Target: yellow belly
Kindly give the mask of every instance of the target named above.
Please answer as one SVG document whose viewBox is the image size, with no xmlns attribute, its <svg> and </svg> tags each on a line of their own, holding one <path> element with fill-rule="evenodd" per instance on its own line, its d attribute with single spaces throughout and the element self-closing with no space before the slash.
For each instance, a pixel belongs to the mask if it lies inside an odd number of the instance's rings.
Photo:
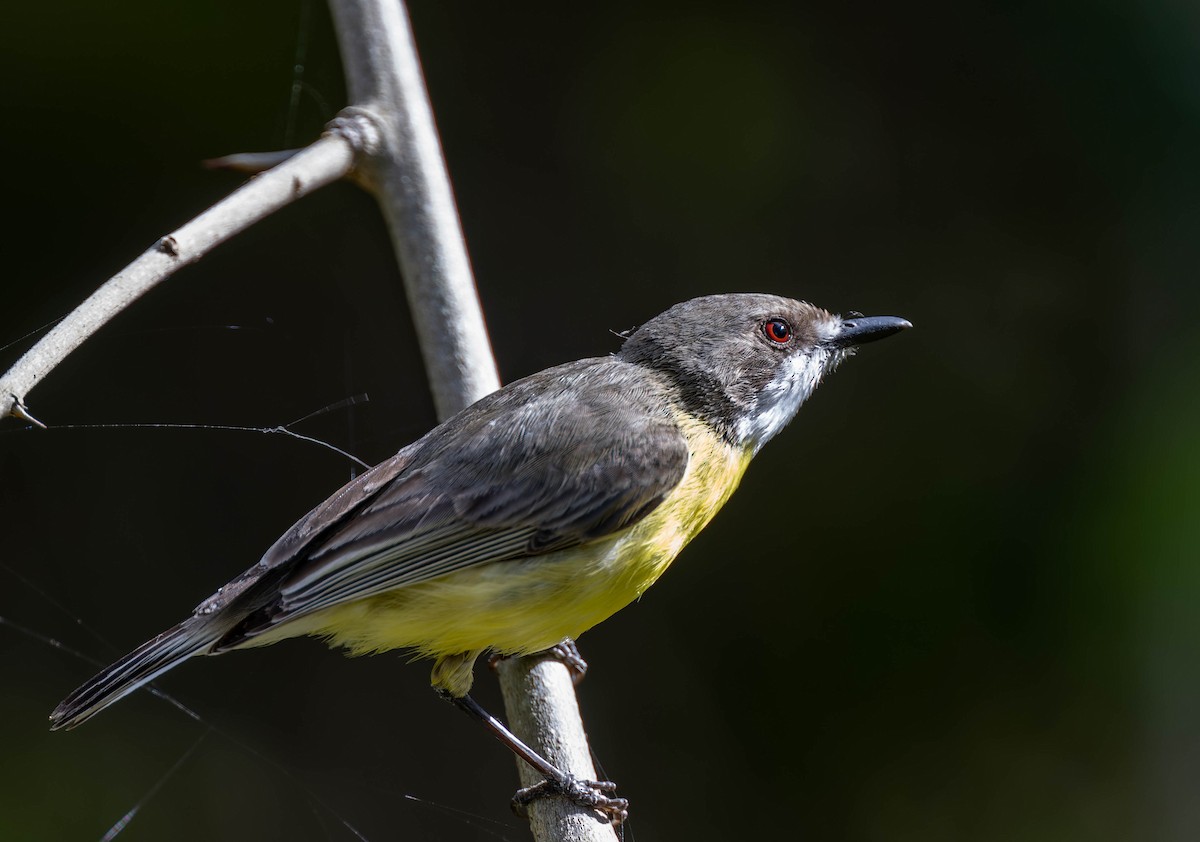
<svg viewBox="0 0 1200 842">
<path fill-rule="evenodd" d="M 404 647 L 421 656 L 440 657 L 464 655 L 462 667 L 447 666 L 453 674 L 438 678 L 442 663 L 435 670 L 435 681 L 460 696 L 469 687 L 470 662 L 484 649 L 504 654 L 522 654 L 545 650 L 567 637 L 574 638 L 639 597 L 659 577 L 688 542 L 707 524 L 736 488 L 752 454 L 731 447 L 697 422 L 685 429 L 691 456 L 683 480 L 658 508 L 628 530 L 585 545 L 525 559 L 503 561 L 474 567 L 400 589 L 327 609 L 300 621 L 304 628 L 290 632 L 320 635 L 358 655 Z"/>
</svg>

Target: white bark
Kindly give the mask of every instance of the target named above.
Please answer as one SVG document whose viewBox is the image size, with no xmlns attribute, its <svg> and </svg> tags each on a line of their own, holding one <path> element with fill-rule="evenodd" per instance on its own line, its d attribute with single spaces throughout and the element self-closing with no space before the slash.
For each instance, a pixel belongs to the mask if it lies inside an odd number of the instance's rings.
<svg viewBox="0 0 1200 842">
<path fill-rule="evenodd" d="M 569 770 L 576 778 L 597 780 L 569 669 L 551 657 L 506 658 L 498 663 L 498 670 L 511 730 L 535 751 L 560 769 Z M 526 809 L 534 838 L 540 842 L 551 840 L 583 840 L 612 842 L 617 836 L 613 826 L 593 811 L 586 810 L 562 798 L 545 798 L 532 802 Z M 538 773 L 522 761 L 517 763 L 523 787 L 533 786 L 541 780 Z"/>
<path fill-rule="evenodd" d="M 369 144 L 372 129 L 355 118 L 335 121 L 328 132 L 310 146 L 271 170 L 261 174 L 194 219 L 164 237 L 98 289 L 35 344 L 0 379 L 0 418 L 9 414 L 30 418 L 25 409 L 26 396 L 55 366 L 125 308 L 181 268 L 200 259 L 218 245 L 273 212 L 324 185 L 347 175 L 354 163 L 358 145 Z"/>
<path fill-rule="evenodd" d="M 381 116 L 385 151 L 364 161 L 359 180 L 373 190 L 384 214 L 398 259 L 437 410 L 443 419 L 499 387 L 498 377 L 409 22 L 402 3 L 393 0 L 332 0 L 331 5 L 351 101 Z"/>
<path fill-rule="evenodd" d="M 396 250 L 439 416 L 444 418 L 500 386 L 408 18 L 401 3 L 384 0 L 331 0 L 351 100 L 383 116 L 385 153 L 372 157 L 357 176 L 379 198 Z M 515 734 L 561 769 L 586 780 L 596 778 L 568 668 L 555 660 L 507 659 L 499 666 L 507 716 Z M 597 820 L 596 814 L 560 798 L 540 800 L 529 806 L 531 829 L 537 842 L 611 842 L 617 838 L 613 827 Z M 518 759 L 519 772 L 526 786 L 538 782 L 531 769 Z"/>
<path fill-rule="evenodd" d="M 32 420 L 24 405 L 29 391 L 85 340 L 151 288 L 263 217 L 321 186 L 350 174 L 375 194 L 385 216 L 400 265 L 438 414 L 443 419 L 500 386 L 407 15 L 400 0 L 330 0 L 352 105 L 344 110 L 321 139 L 300 152 L 229 157 L 218 165 L 255 168 L 275 164 L 203 214 L 169 234 L 97 290 L 28 351 L 0 380 L 0 417 L 11 414 Z M 581 779 L 595 778 L 569 671 L 558 661 L 543 659 L 509 659 L 500 666 L 506 708 L 515 733 L 557 766 Z M 538 842 L 614 840 L 617 834 L 593 813 L 555 797 L 530 805 L 531 827 Z M 518 761 L 525 785 L 537 782 L 526 765 Z"/>
</svg>

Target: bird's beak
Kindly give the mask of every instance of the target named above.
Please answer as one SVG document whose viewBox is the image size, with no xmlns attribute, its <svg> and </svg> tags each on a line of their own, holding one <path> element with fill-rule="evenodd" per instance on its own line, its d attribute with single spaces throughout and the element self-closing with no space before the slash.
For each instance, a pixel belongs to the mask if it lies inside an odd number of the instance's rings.
<svg viewBox="0 0 1200 842">
<path fill-rule="evenodd" d="M 851 318 L 845 319 L 838 334 L 828 341 L 828 345 L 838 349 L 853 347 L 882 339 L 913 326 L 908 320 L 898 317 L 888 316 L 865 317 L 856 315 Z"/>
</svg>

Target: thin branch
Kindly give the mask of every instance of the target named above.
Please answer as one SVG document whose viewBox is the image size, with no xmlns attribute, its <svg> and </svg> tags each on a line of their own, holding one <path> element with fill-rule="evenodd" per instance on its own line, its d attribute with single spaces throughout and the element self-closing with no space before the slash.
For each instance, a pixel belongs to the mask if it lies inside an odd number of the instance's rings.
<svg viewBox="0 0 1200 842">
<path fill-rule="evenodd" d="M 403 3 L 396 0 L 330 0 L 351 99 L 384 116 L 384 152 L 363 163 L 358 180 L 374 192 L 383 209 L 400 265 L 436 406 L 443 419 L 500 386 L 408 18 Z M 596 778 L 569 670 L 555 659 L 513 658 L 500 661 L 501 686 L 511 729 L 554 764 L 582 779 Z M 596 814 L 562 799 L 542 799 L 529 806 L 531 829 L 538 842 L 613 842 L 617 837 L 611 825 L 598 820 Z M 538 782 L 527 765 L 516 761 L 525 786 Z"/>
<path fill-rule="evenodd" d="M 43 337 L 0 378 L 0 418 L 11 414 L 33 421 L 24 405 L 30 390 L 61 361 L 131 303 L 183 267 L 200 259 L 221 243 L 271 213 L 326 184 L 345 176 L 354 164 L 358 151 L 369 145 L 374 132 L 365 117 L 352 114 L 334 121 L 329 131 L 317 141 L 273 169 L 253 179 L 220 202 L 159 241 L 103 285 Z"/>
<path fill-rule="evenodd" d="M 267 152 L 236 153 L 202 161 L 203 166 L 211 170 L 236 172 L 255 175 L 277 166 L 288 159 L 295 156 L 300 150 L 292 149 Z"/>
<path fill-rule="evenodd" d="M 500 386 L 451 189 L 406 12 L 399 0 L 330 0 L 351 101 L 382 116 L 384 153 L 370 157 L 363 165 L 358 179 L 375 193 L 385 217 L 397 255 L 437 410 L 444 419 Z"/>
<path fill-rule="evenodd" d="M 44 337 L 0 379 L 0 418 L 10 414 L 32 420 L 24 405 L 29 391 L 72 351 L 145 292 L 263 217 L 325 184 L 351 174 L 375 193 L 390 229 L 439 415 L 445 418 L 500 386 L 406 12 L 400 0 L 330 0 L 352 102 L 320 140 L 256 177 L 200 216 L 168 235 L 96 291 Z M 595 778 L 567 667 L 554 660 L 509 659 L 500 665 L 506 708 L 516 734 L 557 765 L 580 778 Z M 589 812 L 559 799 L 531 805 L 532 826 L 537 840 L 615 840 L 615 832 Z M 256 167 L 277 161 L 271 155 L 227 158 L 218 165 Z"/>
<path fill-rule="evenodd" d="M 497 666 L 511 730 L 544 758 L 560 769 L 568 770 L 579 779 L 596 780 L 597 776 L 579 711 L 571 674 L 560 661 L 548 655 L 501 659 Z M 563 798 L 543 798 L 534 801 L 526 808 L 533 836 L 540 842 L 555 840 L 611 842 L 617 838 L 614 827 L 595 812 L 584 809 Z M 523 787 L 533 786 L 540 782 L 540 775 L 528 764 L 517 762 Z"/>
</svg>

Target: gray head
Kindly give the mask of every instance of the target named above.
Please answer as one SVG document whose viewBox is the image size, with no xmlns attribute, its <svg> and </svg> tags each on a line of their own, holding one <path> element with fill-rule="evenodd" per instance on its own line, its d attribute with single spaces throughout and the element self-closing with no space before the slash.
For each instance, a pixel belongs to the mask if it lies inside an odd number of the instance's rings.
<svg viewBox="0 0 1200 842">
<path fill-rule="evenodd" d="M 731 443 L 756 450 L 787 425 L 824 376 L 859 346 L 912 326 L 908 321 L 895 317 L 839 316 L 805 302 L 766 294 L 728 294 L 695 298 L 672 307 L 632 332 L 617 355 L 619 359 L 653 368 L 667 375 L 679 389 L 685 407 L 713 425 Z"/>
</svg>

